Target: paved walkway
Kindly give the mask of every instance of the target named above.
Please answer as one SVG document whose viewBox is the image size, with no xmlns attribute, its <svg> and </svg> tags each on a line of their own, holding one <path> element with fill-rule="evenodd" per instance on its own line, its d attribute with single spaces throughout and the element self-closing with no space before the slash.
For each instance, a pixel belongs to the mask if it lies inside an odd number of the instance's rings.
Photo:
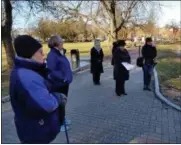
<svg viewBox="0 0 181 145">
<path fill-rule="evenodd" d="M 181 143 L 181 113 L 160 102 L 152 92 L 146 92 L 142 91 L 142 73 L 141 69 L 137 68 L 131 72 L 130 79 L 126 84 L 126 88 L 128 95 L 120 98 L 115 95 L 114 90 L 115 85 L 112 76 L 112 66 L 105 68 L 105 73 L 101 77 L 101 86 L 94 86 L 92 82 L 92 75 L 88 72 L 80 73 L 76 75 L 70 89 L 69 97 L 67 107 L 67 118 L 72 120 L 72 128 L 69 132 L 70 143 Z M 13 121 L 13 113 L 8 103 L 3 107 L 2 120 L 2 143 L 19 143 L 16 133 Z M 53 142 L 54 143 L 66 143 L 65 134 L 61 132 Z"/>
</svg>

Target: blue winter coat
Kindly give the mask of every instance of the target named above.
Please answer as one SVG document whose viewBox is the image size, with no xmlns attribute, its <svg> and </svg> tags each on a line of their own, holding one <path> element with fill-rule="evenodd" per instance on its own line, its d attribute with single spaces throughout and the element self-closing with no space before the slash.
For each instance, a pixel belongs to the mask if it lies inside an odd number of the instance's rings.
<svg viewBox="0 0 181 145">
<path fill-rule="evenodd" d="M 54 79 L 52 80 L 57 81 L 59 81 L 63 79 L 65 83 L 63 84 L 70 84 L 72 81 L 73 75 L 72 77 L 72 72 L 69 61 L 68 60 L 66 57 L 67 56 L 62 55 L 56 48 L 51 48 L 51 49 L 47 56 L 47 66 L 51 71 L 51 75 Z"/>
<path fill-rule="evenodd" d="M 15 58 L 15 64 L 10 77 L 10 97 L 13 110 L 15 114 L 15 124 L 17 132 L 19 138 L 22 143 L 50 143 L 56 136 L 59 132 L 60 128 L 60 123 L 58 111 L 58 107 L 61 102 L 60 98 L 50 93 L 46 86 L 44 82 L 45 80 L 43 76 L 45 73 L 40 71 L 46 67 L 46 65 L 37 63 L 26 59 Z"/>
</svg>

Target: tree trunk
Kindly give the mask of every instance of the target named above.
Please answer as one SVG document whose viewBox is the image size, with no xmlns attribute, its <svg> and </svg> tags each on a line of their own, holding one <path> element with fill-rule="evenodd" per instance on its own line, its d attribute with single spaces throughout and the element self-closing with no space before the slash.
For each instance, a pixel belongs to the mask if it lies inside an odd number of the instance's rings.
<svg viewBox="0 0 181 145">
<path fill-rule="evenodd" d="M 12 38 L 11 34 L 12 28 L 12 6 L 10 0 L 4 0 L 3 3 L 4 1 L 5 15 L 5 24 L 6 25 L 2 26 L 2 40 L 4 45 L 6 56 L 8 67 L 8 69 L 11 69 L 13 65 L 13 59 L 15 55 L 14 48 L 13 50 Z"/>
<path fill-rule="evenodd" d="M 15 55 L 15 54 L 12 43 L 12 39 L 10 34 L 7 34 L 7 36 L 4 36 L 6 37 L 2 40 L 4 45 L 6 56 L 8 67 L 8 68 L 10 71 L 13 66 L 13 59 Z"/>
</svg>

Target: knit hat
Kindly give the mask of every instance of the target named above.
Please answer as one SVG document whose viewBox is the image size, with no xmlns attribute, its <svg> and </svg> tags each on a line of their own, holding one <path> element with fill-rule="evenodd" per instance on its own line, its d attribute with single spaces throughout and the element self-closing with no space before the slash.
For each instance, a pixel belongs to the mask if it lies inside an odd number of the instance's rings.
<svg viewBox="0 0 181 145">
<path fill-rule="evenodd" d="M 117 42 L 117 46 L 125 46 L 126 45 L 125 40 L 118 40 Z"/>
<path fill-rule="evenodd" d="M 146 42 L 152 42 L 152 38 L 151 37 L 147 37 L 146 40 Z"/>
<path fill-rule="evenodd" d="M 16 37 L 14 41 L 14 47 L 16 52 L 18 56 L 25 58 L 31 58 L 42 46 L 37 40 L 32 37 L 28 35 L 21 35 L 17 37 Z"/>
</svg>

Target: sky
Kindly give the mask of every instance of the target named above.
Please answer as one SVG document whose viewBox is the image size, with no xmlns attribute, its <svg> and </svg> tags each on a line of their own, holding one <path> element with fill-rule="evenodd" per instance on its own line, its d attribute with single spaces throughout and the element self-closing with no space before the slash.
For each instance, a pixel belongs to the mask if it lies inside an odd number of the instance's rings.
<svg viewBox="0 0 181 145">
<path fill-rule="evenodd" d="M 166 6 L 162 8 L 162 14 L 159 19 L 158 24 L 161 28 L 162 27 L 166 24 L 173 19 L 174 20 L 176 20 L 176 22 L 180 22 L 181 20 L 181 1 L 162 1 L 161 3 L 165 5 L 166 5 Z"/>
<path fill-rule="evenodd" d="M 181 21 L 181 1 L 161 1 L 159 2 L 165 6 L 163 7 L 162 8 L 162 12 L 157 23 L 157 24 L 159 27 L 163 27 L 164 25 L 168 23 L 172 20 L 176 20 L 174 21 L 179 22 Z M 33 17 L 33 16 L 28 19 L 24 18 L 24 17 L 17 13 L 13 15 L 15 15 L 15 20 L 13 24 L 13 27 L 16 28 L 26 28 L 31 25 L 36 25 L 36 19 L 38 19 L 37 17 Z M 40 13 L 39 17 L 42 16 Z"/>
</svg>

